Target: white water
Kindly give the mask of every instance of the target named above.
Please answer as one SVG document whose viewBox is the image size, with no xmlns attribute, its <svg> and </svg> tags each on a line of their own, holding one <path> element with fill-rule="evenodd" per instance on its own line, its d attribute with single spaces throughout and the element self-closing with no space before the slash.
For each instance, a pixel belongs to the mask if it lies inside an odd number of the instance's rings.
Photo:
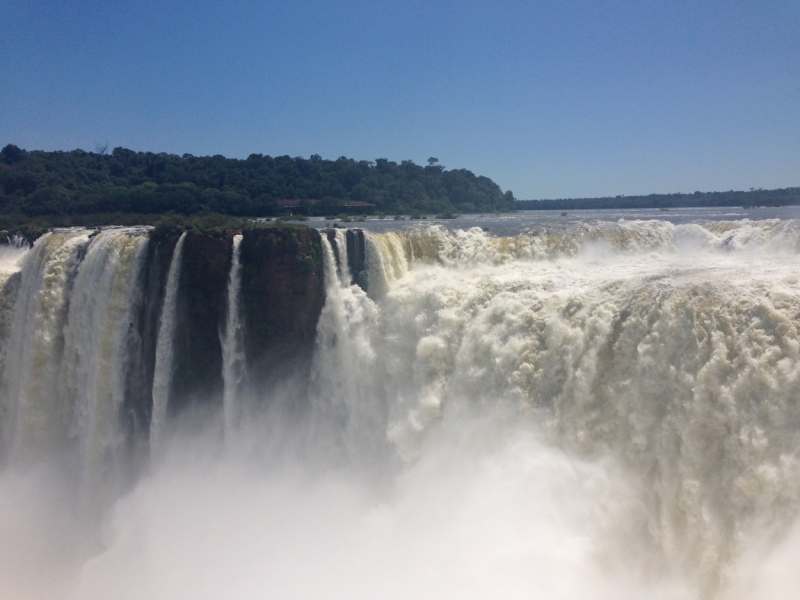
<svg viewBox="0 0 800 600">
<path fill-rule="evenodd" d="M 326 274 L 326 300 L 317 326 L 317 348 L 313 373 L 312 399 L 315 411 L 315 425 L 319 428 L 318 435 L 334 437 L 329 442 L 352 461 L 370 460 L 382 453 L 381 442 L 384 436 L 384 410 L 378 381 L 374 377 L 377 357 L 372 346 L 372 335 L 378 320 L 378 309 L 359 286 L 349 286 L 350 275 L 347 269 L 347 256 L 344 236 L 336 235 L 340 259 L 338 270 L 332 248 L 327 238 L 323 236 L 324 265 Z"/>
<path fill-rule="evenodd" d="M 127 341 L 134 326 L 135 294 L 144 260 L 148 239 L 146 230 L 126 229 L 111 229 L 99 233 L 93 238 L 79 267 L 71 290 L 69 311 L 64 330 L 64 347 L 56 393 L 60 407 L 70 410 L 69 423 L 71 436 L 79 440 L 85 488 L 88 493 L 112 497 L 121 485 L 119 467 L 124 440 L 120 427 L 120 417 L 124 400 L 125 370 L 129 362 Z"/>
<path fill-rule="evenodd" d="M 57 509 L 58 486 L 50 476 L 7 473 L 0 477 L 0 578 L 17 598 L 42 590 L 62 598 L 442 598 L 793 598 L 798 586 L 800 483 L 800 287 L 797 222 L 774 221 L 678 225 L 652 222 L 592 223 L 498 239 L 478 230 L 456 231 L 434 228 L 366 235 L 369 293 L 348 284 L 345 236 L 336 232 L 341 266 L 337 271 L 332 246 L 323 238 L 327 301 L 319 320 L 308 413 L 289 419 L 268 408 L 238 425 L 245 452 L 221 452 L 217 427 L 177 429 L 150 473 L 107 514 L 101 546 L 89 557 L 63 558 L 76 534 Z"/>
<path fill-rule="evenodd" d="M 22 268 L 22 278 L 13 312 L 12 324 L 6 354 L 4 377 L 5 403 L 8 409 L 3 424 L 5 445 L 13 458 L 18 461 L 32 460 L 48 455 L 65 443 L 68 437 L 67 423 L 69 408 L 59 404 L 58 381 L 62 351 L 62 333 L 68 305 L 69 284 L 78 266 L 78 254 L 89 242 L 89 231 L 65 231 L 48 234 L 25 256 Z"/>
<path fill-rule="evenodd" d="M 347 239 L 347 230 L 343 229 L 335 229 L 336 243 L 339 254 L 339 262 L 337 270 L 340 283 L 340 288 L 346 288 L 350 286 L 352 275 L 349 269 Z"/>
<path fill-rule="evenodd" d="M 178 287 L 180 275 L 183 244 L 186 236 L 184 231 L 176 244 L 168 273 L 165 294 L 161 314 L 156 346 L 156 355 L 152 396 L 153 400 L 150 433 L 150 443 L 151 451 L 156 455 L 159 451 L 166 419 L 169 400 L 169 389 L 171 384 L 173 372 L 173 342 L 175 333 Z"/>
<path fill-rule="evenodd" d="M 6 382 L 4 377 L 6 353 L 8 349 L 8 340 L 13 319 L 13 309 L 21 277 L 20 273 L 23 261 L 29 250 L 28 242 L 19 236 L 8 240 L 9 244 L 0 246 L 0 440 L 3 434 L 2 428 L 3 416 L 10 410 L 7 405 L 5 387 Z"/>
<path fill-rule="evenodd" d="M 409 463 L 425 460 L 426 440 L 454 416 L 504 408 L 536 423 L 534 427 L 547 440 L 581 460 L 612 460 L 635 491 L 637 507 L 614 524 L 617 559 L 642 561 L 643 572 L 675 579 L 710 595 L 739 585 L 735 566 L 747 552 L 794 521 L 800 500 L 800 356 L 800 296 L 797 223 L 776 221 L 679 225 L 659 222 L 584 224 L 577 230 L 493 238 L 478 230 L 450 232 L 440 227 L 367 235 L 370 301 L 356 288 L 331 290 L 320 323 L 320 371 L 327 374 L 323 404 L 347 406 L 343 418 L 349 443 L 386 409 L 390 413 L 383 430 L 392 447 Z M 382 451 L 379 438 L 371 451 Z"/>
<path fill-rule="evenodd" d="M 226 440 L 230 441 L 239 428 L 241 415 L 240 403 L 244 376 L 245 359 L 243 341 L 243 329 L 244 325 L 241 319 L 239 304 L 239 296 L 241 285 L 240 247 L 243 237 L 240 233 L 233 237 L 232 256 L 232 261 L 228 284 L 226 329 L 222 341 L 223 378 L 224 387 L 223 404 L 224 425 Z"/>
<path fill-rule="evenodd" d="M 109 479 L 122 444 L 119 422 L 123 399 L 127 343 L 136 296 L 134 287 L 138 279 L 148 238 L 146 230 L 129 228 L 104 231 L 96 235 L 80 230 L 56 232 L 43 237 L 18 266 L 22 272 L 6 349 L 10 354 L 4 373 L 5 439 L 14 461 L 46 456 L 52 452 L 59 452 L 66 440 L 77 440 L 80 447 L 80 460 L 88 488 L 95 489 L 112 483 Z"/>
</svg>

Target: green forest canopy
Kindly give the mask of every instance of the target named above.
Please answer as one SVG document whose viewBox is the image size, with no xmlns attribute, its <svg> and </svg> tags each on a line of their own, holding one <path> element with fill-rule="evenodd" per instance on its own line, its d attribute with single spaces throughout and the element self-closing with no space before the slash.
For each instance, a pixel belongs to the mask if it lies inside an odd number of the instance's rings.
<svg viewBox="0 0 800 600">
<path fill-rule="evenodd" d="M 337 214 L 345 201 L 360 201 L 374 205 L 370 212 L 390 214 L 515 211 L 515 200 L 511 191 L 504 192 L 489 178 L 476 175 L 465 169 L 446 169 L 433 157 L 424 168 L 409 160 L 398 163 L 384 159 L 358 161 L 344 157 L 328 161 L 315 154 L 309 158 L 253 154 L 243 160 L 226 158 L 220 155 L 205 157 L 134 151 L 118 147 L 111 153 L 76 150 L 65 152 L 26 151 L 10 144 L 3 148 L 0 157 L 0 221 L 12 222 L 21 218 L 114 213 L 161 214 L 169 212 L 186 215 L 208 212 L 237 216 L 258 217 L 276 215 L 279 209 L 276 201 L 283 199 L 316 199 L 317 204 L 301 203 L 299 210 L 311 214 Z"/>
</svg>

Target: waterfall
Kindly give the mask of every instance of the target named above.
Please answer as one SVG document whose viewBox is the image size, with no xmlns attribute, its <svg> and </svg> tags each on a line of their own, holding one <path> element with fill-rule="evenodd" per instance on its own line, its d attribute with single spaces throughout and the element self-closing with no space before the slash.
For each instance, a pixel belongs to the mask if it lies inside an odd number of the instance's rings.
<svg viewBox="0 0 800 600">
<path fill-rule="evenodd" d="M 223 402 L 223 414 L 226 439 L 230 441 L 238 426 L 241 413 L 241 385 L 244 378 L 245 360 L 243 342 L 243 325 L 240 314 L 239 297 L 241 282 L 240 248 L 243 237 L 240 233 L 233 237 L 232 260 L 228 284 L 226 328 L 222 342 L 224 391 Z"/>
<path fill-rule="evenodd" d="M 419 460 L 429 437 L 447 413 L 489 403 L 533 414 L 559 446 L 586 458 L 611 454 L 637 477 L 649 513 L 639 527 L 651 533 L 653 542 L 675 568 L 696 574 L 704 587 L 714 588 L 725 570 L 768 519 L 773 523 L 791 522 L 800 506 L 800 459 L 797 452 L 800 426 L 800 283 L 797 273 L 798 230 L 795 223 L 748 222 L 679 226 L 658 222 L 584 225 L 581 230 L 498 238 L 478 230 L 449 232 L 439 227 L 367 235 L 371 295 L 378 303 L 380 334 L 368 338 L 374 360 L 347 363 L 348 380 L 361 381 L 381 370 L 382 394 L 391 411 L 385 433 L 406 460 Z M 342 330 L 361 321 L 358 307 L 344 309 Z M 355 405 L 376 401 L 363 397 Z"/>
<path fill-rule="evenodd" d="M 377 366 L 372 339 L 376 332 L 378 315 L 377 307 L 360 287 L 350 284 L 350 275 L 347 269 L 346 254 L 341 254 L 345 238 L 337 235 L 336 242 L 342 241 L 338 268 L 330 241 L 322 235 L 326 290 L 326 300 L 317 325 L 317 349 L 313 371 L 313 395 L 319 425 L 335 438 L 330 442 L 351 459 L 359 460 L 373 459 L 384 452 L 386 446 L 381 426 L 385 411 L 377 391 L 379 383 L 372 368 Z"/>
<path fill-rule="evenodd" d="M 0 448 L 2 448 L 2 429 L 3 415 L 9 411 L 6 401 L 5 383 L 3 375 L 5 368 L 6 353 L 14 314 L 13 309 L 20 286 L 22 262 L 30 250 L 27 241 L 19 236 L 8 239 L 10 244 L 0 247 Z"/>
<path fill-rule="evenodd" d="M 398 597 L 767 598 L 770 583 L 791 590 L 800 534 L 800 220 L 673 223 L 659 221 L 559 222 L 506 236 L 418 223 L 386 231 L 247 228 L 241 236 L 219 231 L 180 236 L 171 257 L 157 253 L 159 233 L 146 228 L 60 229 L 42 236 L 31 248 L 0 248 L 0 357 L 4 359 L 0 393 L 3 469 L 0 473 L 0 532 L 0 558 L 48 540 L 40 555 L 20 553 L 37 582 L 51 572 L 50 557 L 90 545 L 85 557 L 52 560 L 74 576 L 74 597 L 112 597 L 121 584 L 136 597 L 256 594 L 312 596 L 324 588 L 333 597 L 375 597 L 388 588 Z M 172 373 L 190 362 L 215 376 L 214 390 L 170 399 Z M 148 457 L 135 427 L 123 427 L 132 410 L 146 423 L 151 382 L 150 456 L 166 456 L 139 478 L 134 472 Z M 188 409 L 179 443 L 166 445 L 166 416 L 182 402 Z M 104 522 L 102 541 L 68 511 L 65 496 Z M 192 311 L 202 336 L 184 326 L 179 309 Z M 227 445 L 242 452 L 219 452 L 221 424 Z M 12 569 L 0 559 L 0 583 Z M 70 538 L 64 520 L 79 531 Z"/>
<path fill-rule="evenodd" d="M 334 229 L 335 234 L 336 250 L 338 254 L 338 275 L 341 286 L 350 286 L 352 277 L 349 266 L 348 253 L 348 230 L 344 229 Z"/>
<path fill-rule="evenodd" d="M 381 234 L 365 233 L 366 268 L 369 285 L 369 296 L 374 299 L 380 299 L 386 294 L 393 283 L 407 273 L 409 268 L 409 261 L 413 258 L 411 246 L 408 242 L 408 237 L 398 232 L 388 232 Z"/>
<path fill-rule="evenodd" d="M 331 271 L 326 270 L 326 275 L 329 273 L 337 277 L 341 286 L 348 286 L 352 283 L 355 283 L 350 266 L 352 259 L 349 253 L 351 244 L 349 241 L 355 232 L 351 230 L 336 228 L 324 230 L 323 234 L 332 252 L 333 260 L 333 267 Z"/>
<path fill-rule="evenodd" d="M 3 379 L 6 444 L 13 458 L 21 461 L 60 453 L 73 440 L 77 443 L 84 487 L 90 494 L 104 486 L 114 489 L 114 474 L 125 439 L 119 427 L 128 359 L 126 342 L 134 320 L 137 298 L 135 288 L 143 265 L 148 231 L 143 228 L 123 228 L 94 232 L 83 230 L 62 230 L 43 236 L 24 257 L 8 341 L 8 358 Z"/>
<path fill-rule="evenodd" d="M 39 239 L 23 261 L 20 286 L 13 311 L 4 376 L 6 415 L 4 422 L 5 444 L 13 459 L 24 461 L 46 456 L 67 442 L 68 435 L 63 406 L 59 404 L 58 377 L 63 349 L 63 328 L 69 303 L 70 287 L 83 251 L 89 242 L 90 232 L 83 230 L 69 230 L 50 233 Z"/>
<path fill-rule="evenodd" d="M 71 289 L 69 309 L 64 331 L 64 347 L 57 389 L 60 407 L 70 412 L 70 433 L 79 443 L 87 493 L 97 493 L 103 486 L 111 496 L 119 484 L 118 468 L 125 440 L 119 425 L 124 397 L 125 374 L 129 363 L 127 338 L 135 327 L 134 318 L 136 290 L 144 260 L 148 239 L 146 229 L 109 229 L 93 237 L 79 266 Z"/>
<path fill-rule="evenodd" d="M 151 451 L 158 452 L 163 438 L 164 422 L 166 418 L 169 399 L 169 392 L 173 371 L 173 346 L 176 323 L 177 298 L 180 276 L 182 252 L 186 231 L 180 237 L 175 247 L 169 269 L 164 300 L 162 308 L 156 347 L 156 356 L 153 383 L 153 401 L 150 434 Z"/>
</svg>

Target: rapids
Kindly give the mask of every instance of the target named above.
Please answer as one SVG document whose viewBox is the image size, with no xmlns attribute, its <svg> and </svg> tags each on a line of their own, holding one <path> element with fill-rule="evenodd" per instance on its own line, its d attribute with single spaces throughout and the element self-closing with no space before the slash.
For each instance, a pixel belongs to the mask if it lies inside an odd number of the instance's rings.
<svg viewBox="0 0 800 600">
<path fill-rule="evenodd" d="M 325 301 L 318 318 L 314 354 L 307 370 L 287 371 L 265 388 L 246 357 L 240 234 L 232 237 L 226 307 L 219 324 L 224 391 L 204 409 L 171 413 L 172 343 L 178 333 L 184 234 L 174 247 L 159 302 L 149 424 L 134 431 L 125 426 L 132 369 L 144 347 L 140 339 L 151 232 L 145 228 L 53 231 L 28 248 L 12 244 L 0 251 L 0 323 L 2 466 L 0 474 L 0 591 L 8 598 L 354 598 L 791 598 L 800 583 L 795 566 L 800 556 L 800 222 L 788 218 L 757 221 L 589 221 L 533 227 L 508 237 L 429 224 L 384 231 L 329 230 L 320 235 Z M 150 446 L 148 461 L 137 449 Z"/>
</svg>

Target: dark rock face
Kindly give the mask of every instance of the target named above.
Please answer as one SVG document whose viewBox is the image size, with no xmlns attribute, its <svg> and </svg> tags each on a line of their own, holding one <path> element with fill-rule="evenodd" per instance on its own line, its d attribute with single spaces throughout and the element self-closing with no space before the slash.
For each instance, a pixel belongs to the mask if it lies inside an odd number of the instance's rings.
<svg viewBox="0 0 800 600">
<path fill-rule="evenodd" d="M 244 229 L 241 247 L 241 308 L 245 326 L 244 343 L 247 360 L 247 372 L 252 384 L 274 380 L 291 373 L 306 374 L 312 358 L 317 323 L 324 301 L 324 277 L 321 238 L 318 230 L 302 227 L 283 226 Z"/>
<path fill-rule="evenodd" d="M 181 233 L 178 229 L 151 235 L 148 245 L 146 258 L 136 288 L 138 292 L 136 318 L 136 327 L 130 332 L 127 340 L 130 362 L 126 375 L 126 380 L 123 416 L 123 425 L 129 440 L 148 439 L 152 405 L 152 388 L 155 365 L 155 352 L 161 311 L 169 268 L 176 244 Z"/>
<path fill-rule="evenodd" d="M 175 230 L 161 235 L 150 235 L 143 264 L 134 288 L 136 296 L 133 300 L 134 312 L 133 326 L 128 330 L 125 342 L 129 359 L 125 373 L 125 387 L 121 420 L 121 426 L 128 448 L 123 467 L 131 476 L 145 468 L 149 454 L 149 438 L 152 409 L 152 390 L 156 347 L 161 307 L 165 291 L 167 275 L 174 249 L 181 232 Z"/>
<path fill-rule="evenodd" d="M 348 229 L 346 235 L 348 266 L 352 278 L 351 285 L 358 284 L 365 292 L 367 289 L 367 279 L 366 256 L 364 233 L 362 229 Z"/>
<path fill-rule="evenodd" d="M 294 375 L 307 376 L 313 354 L 317 322 L 324 302 L 323 264 L 321 238 L 316 230 L 303 227 L 251 227 L 242 231 L 240 309 L 243 321 L 248 382 L 255 387 Z M 221 405 L 224 388 L 222 372 L 222 340 L 227 314 L 228 283 L 232 260 L 233 231 L 188 231 L 184 242 L 177 300 L 177 318 L 173 343 L 173 370 L 168 411 L 171 416 L 200 405 Z M 182 229 L 154 230 L 149 240 L 144 264 L 137 283 L 138 296 L 135 300 L 135 323 L 127 335 L 128 355 L 122 425 L 129 443 L 135 447 L 135 453 L 142 453 L 149 436 L 156 348 L 169 270 Z"/>
<path fill-rule="evenodd" d="M 173 375 L 170 396 L 169 413 L 178 412 L 189 404 L 208 402 L 221 403 L 223 393 L 221 333 L 224 328 L 227 309 L 227 288 L 232 256 L 232 235 L 226 232 L 201 232 L 189 231 L 184 241 L 177 302 L 177 318 L 174 342 Z"/>
</svg>

